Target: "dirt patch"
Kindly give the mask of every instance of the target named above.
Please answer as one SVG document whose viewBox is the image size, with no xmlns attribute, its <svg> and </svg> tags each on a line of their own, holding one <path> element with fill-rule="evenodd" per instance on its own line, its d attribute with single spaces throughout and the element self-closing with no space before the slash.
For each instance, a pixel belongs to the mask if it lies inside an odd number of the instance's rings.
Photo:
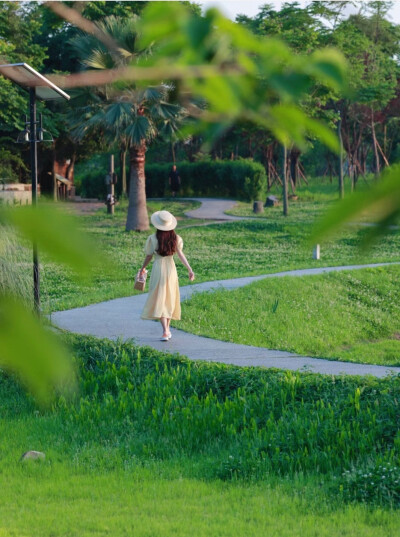
<svg viewBox="0 0 400 537">
<path fill-rule="evenodd" d="M 100 201 L 90 202 L 74 202 L 73 201 L 63 204 L 65 209 L 65 210 L 73 212 L 76 214 L 92 214 L 96 212 L 101 208 L 105 209 L 106 207 L 105 203 Z"/>
</svg>

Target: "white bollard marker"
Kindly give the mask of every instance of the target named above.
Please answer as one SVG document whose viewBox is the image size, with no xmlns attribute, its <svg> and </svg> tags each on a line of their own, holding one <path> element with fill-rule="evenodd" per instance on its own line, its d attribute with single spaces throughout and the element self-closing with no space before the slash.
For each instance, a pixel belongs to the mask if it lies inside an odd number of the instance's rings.
<svg viewBox="0 0 400 537">
<path fill-rule="evenodd" d="M 319 260 L 320 258 L 320 245 L 318 244 L 314 247 L 313 254 L 313 259 Z"/>
</svg>

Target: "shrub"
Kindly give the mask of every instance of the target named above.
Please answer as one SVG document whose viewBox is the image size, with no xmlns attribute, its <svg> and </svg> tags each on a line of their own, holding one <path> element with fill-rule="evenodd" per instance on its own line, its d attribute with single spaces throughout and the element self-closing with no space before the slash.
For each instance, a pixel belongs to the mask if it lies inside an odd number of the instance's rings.
<svg viewBox="0 0 400 537">
<path fill-rule="evenodd" d="M 19 175 L 18 171 L 27 172 L 28 170 L 24 162 L 19 153 L 10 150 L 4 147 L 0 148 L 0 185 L 6 183 L 15 183 L 19 182 Z"/>
<path fill-rule="evenodd" d="M 97 198 L 100 200 L 105 200 L 107 195 L 107 186 L 105 183 L 105 176 L 107 175 L 109 168 L 109 154 L 100 154 L 93 157 L 88 161 L 79 162 L 75 167 L 74 180 L 77 191 L 77 194 L 85 198 Z M 118 197 L 121 193 L 122 188 L 119 180 L 115 188 L 115 193 Z M 119 178 L 119 170 L 117 166 L 115 170 Z"/>
<path fill-rule="evenodd" d="M 388 461 L 379 462 L 373 461 L 368 464 L 361 467 L 362 468 L 353 467 L 343 473 L 340 482 L 340 488 L 346 500 L 383 505 L 400 506 L 400 467 Z"/>
<path fill-rule="evenodd" d="M 213 474 L 223 479 L 261 477 L 269 472 L 281 475 L 293 475 L 299 472 L 339 473 L 356 464 L 385 457 L 389 453 L 399 458 L 398 425 L 398 407 L 400 395 L 400 377 L 384 379 L 322 376 L 310 373 L 256 369 L 193 362 L 174 356 L 164 355 L 152 349 L 135 347 L 126 343 L 113 343 L 102 340 L 86 339 L 76 347 L 81 365 L 82 397 L 72 405 L 63 406 L 67 421 L 73 420 L 75 424 L 100 435 L 102 439 L 116 434 L 115 425 L 129 422 L 131 430 L 146 437 L 146 449 L 158 457 L 181 455 L 190 456 L 211 451 L 228 454 L 214 467 Z"/>
<path fill-rule="evenodd" d="M 186 162 L 180 162 L 178 168 L 182 181 L 180 196 L 207 196 L 232 197 L 248 201 L 263 199 L 266 191 L 266 176 L 264 167 L 259 163 L 245 159 L 236 161 L 200 161 L 192 163 Z M 99 155 L 89 161 L 80 163 L 76 168 L 75 179 L 78 193 L 83 197 L 105 199 L 107 191 L 104 179 L 108 168 L 108 155 Z M 168 197 L 170 193 L 168 178 L 172 164 L 148 164 L 146 166 L 146 192 L 148 197 Z M 116 194 L 120 195 L 121 190 L 120 180 L 116 186 Z M 120 170 L 116 169 L 118 175 Z"/>
<path fill-rule="evenodd" d="M 15 171 L 10 164 L 4 164 L 0 162 L 0 185 L 2 184 L 17 183 L 19 180 L 18 176 Z"/>
<path fill-rule="evenodd" d="M 200 161 L 192 163 L 186 162 L 179 163 L 178 170 L 182 181 L 180 195 L 189 197 L 193 195 L 202 196 L 232 197 L 247 201 L 263 199 L 266 189 L 266 176 L 264 167 L 259 163 L 245 159 L 236 161 Z M 146 169 L 146 189 L 148 197 L 165 197 L 170 194 L 168 178 L 172 164 L 147 164 Z"/>
</svg>

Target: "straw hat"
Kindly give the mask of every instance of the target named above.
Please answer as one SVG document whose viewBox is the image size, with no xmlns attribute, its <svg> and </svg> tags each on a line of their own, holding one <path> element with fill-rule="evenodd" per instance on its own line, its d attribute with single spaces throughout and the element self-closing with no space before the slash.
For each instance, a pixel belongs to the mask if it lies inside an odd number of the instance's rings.
<svg viewBox="0 0 400 537">
<path fill-rule="evenodd" d="M 165 231 L 173 230 L 177 225 L 177 221 L 175 217 L 168 211 L 162 210 L 163 211 L 158 211 L 152 214 L 151 218 L 151 222 L 155 228 L 160 230 Z"/>
</svg>

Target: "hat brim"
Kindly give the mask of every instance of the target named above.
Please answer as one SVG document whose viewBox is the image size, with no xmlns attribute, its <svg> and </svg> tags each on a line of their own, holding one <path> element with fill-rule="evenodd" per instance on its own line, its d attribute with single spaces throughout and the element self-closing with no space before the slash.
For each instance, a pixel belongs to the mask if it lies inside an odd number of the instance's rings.
<svg viewBox="0 0 400 537">
<path fill-rule="evenodd" d="M 159 215 L 160 211 L 156 211 L 158 212 L 153 213 L 151 217 L 151 222 L 153 226 L 157 229 L 164 231 L 169 231 L 175 229 L 177 225 L 177 221 L 175 217 L 172 215 L 172 219 L 170 224 L 166 226 L 167 225 L 163 225 L 161 219 L 160 221 Z"/>
</svg>

